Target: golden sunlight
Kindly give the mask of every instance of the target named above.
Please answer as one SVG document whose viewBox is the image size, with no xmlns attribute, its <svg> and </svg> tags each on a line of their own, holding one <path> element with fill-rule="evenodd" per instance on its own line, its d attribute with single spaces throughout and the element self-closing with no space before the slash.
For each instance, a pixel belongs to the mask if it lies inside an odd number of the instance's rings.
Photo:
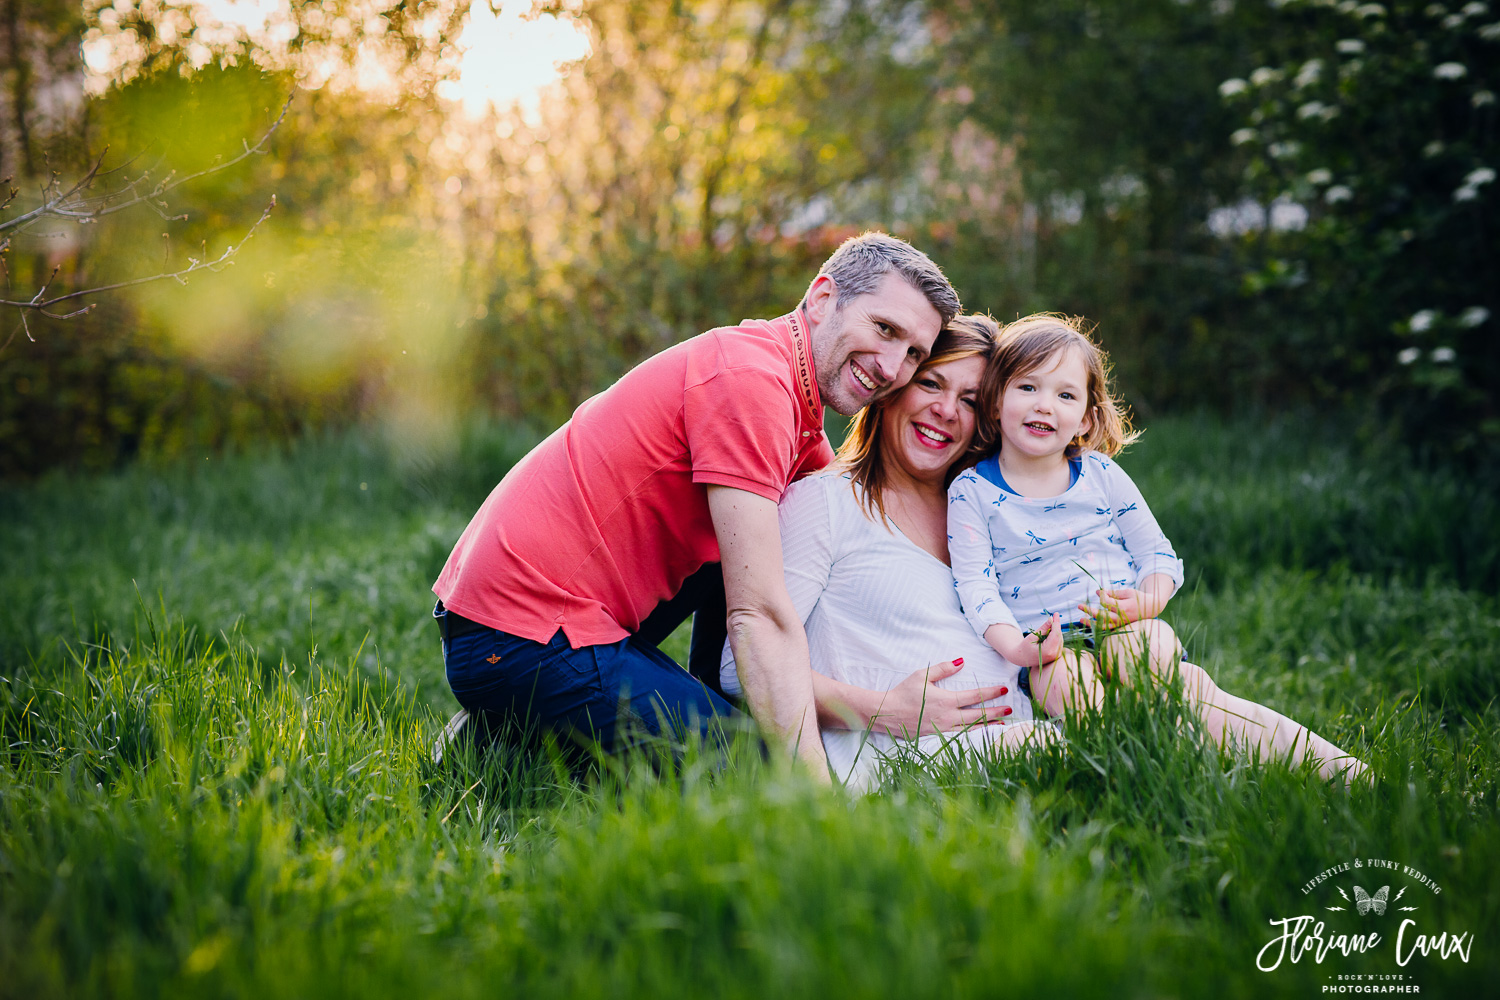
<svg viewBox="0 0 1500 1000">
<path fill-rule="evenodd" d="M 292 64 L 301 86 L 315 89 L 331 82 L 375 96 L 392 92 L 392 53 L 385 51 L 378 37 L 382 15 L 379 0 L 356 2 L 339 15 L 331 33 L 335 43 L 305 47 L 294 56 L 289 45 L 300 33 L 288 0 L 173 0 L 150 7 L 150 30 L 145 36 L 132 18 L 133 3 L 104 0 L 95 9 L 98 23 L 84 34 L 85 89 L 96 95 L 133 76 L 147 60 L 152 44 L 181 42 L 189 66 L 200 67 L 244 39 L 260 50 L 256 60 L 266 65 Z M 535 0 L 473 0 L 467 21 L 450 55 L 442 60 L 452 75 L 439 86 L 439 93 L 477 117 L 491 106 L 532 105 L 540 89 L 560 76 L 564 66 L 589 56 L 589 35 L 580 20 L 567 14 L 533 14 Z M 350 39 L 354 22 L 377 28 L 351 49 L 340 50 L 337 39 Z M 431 40 L 441 28 L 441 12 L 430 12 L 419 30 Z M 321 11 L 314 10 L 305 16 L 325 18 Z"/>
<path fill-rule="evenodd" d="M 550 14 L 528 17 L 531 7 L 529 0 L 502 0 L 492 9 L 491 0 L 475 0 L 466 26 L 458 44 L 463 51 L 457 78 L 442 85 L 440 91 L 446 98 L 461 101 L 471 114 L 482 114 L 490 104 L 500 107 L 531 101 L 542 87 L 558 78 L 564 65 L 588 57 L 590 44 L 583 28 L 576 21 Z"/>
</svg>

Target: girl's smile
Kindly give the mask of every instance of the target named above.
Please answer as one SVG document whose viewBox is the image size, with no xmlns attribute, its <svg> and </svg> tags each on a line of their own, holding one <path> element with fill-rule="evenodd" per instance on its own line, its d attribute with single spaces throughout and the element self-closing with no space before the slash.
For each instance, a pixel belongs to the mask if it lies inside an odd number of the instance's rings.
<svg viewBox="0 0 1500 1000">
<path fill-rule="evenodd" d="M 1062 459 L 1067 448 L 1079 435 L 1087 433 L 1091 424 L 1088 400 L 1088 371 L 1085 360 L 1078 350 L 1066 350 L 1051 358 L 1044 368 L 1015 377 L 1006 385 L 1000 400 L 998 419 L 1002 441 L 1001 456 L 1002 467 L 1015 463 L 1029 465 L 1039 462 L 1046 465 Z"/>
</svg>

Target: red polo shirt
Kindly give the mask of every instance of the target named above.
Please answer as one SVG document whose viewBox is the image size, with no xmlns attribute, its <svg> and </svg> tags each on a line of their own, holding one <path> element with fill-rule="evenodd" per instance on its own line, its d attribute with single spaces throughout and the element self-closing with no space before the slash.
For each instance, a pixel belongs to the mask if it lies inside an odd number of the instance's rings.
<svg viewBox="0 0 1500 1000">
<path fill-rule="evenodd" d="M 789 483 L 826 465 L 834 456 L 822 433 L 822 408 L 815 381 L 806 316 L 800 310 L 777 319 L 712 330 L 646 359 L 607 390 L 581 404 L 570 419 L 516 465 L 494 489 L 461 536 L 433 589 L 446 606 L 464 617 L 542 643 L 562 628 L 572 647 L 616 642 L 634 631 L 659 602 L 675 594 L 687 576 L 720 556 L 707 502 L 707 484 L 736 487 L 778 502 Z"/>
</svg>

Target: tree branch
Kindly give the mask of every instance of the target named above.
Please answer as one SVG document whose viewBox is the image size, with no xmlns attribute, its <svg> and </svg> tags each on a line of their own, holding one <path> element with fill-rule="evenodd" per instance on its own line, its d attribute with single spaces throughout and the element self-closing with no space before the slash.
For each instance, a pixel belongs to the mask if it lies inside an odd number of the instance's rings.
<svg viewBox="0 0 1500 1000">
<path fill-rule="evenodd" d="M 15 308 L 22 311 L 23 326 L 26 312 L 33 311 L 52 319 L 70 319 L 91 311 L 95 303 L 68 313 L 59 314 L 46 311 L 52 306 L 84 297 L 169 279 L 185 284 L 188 276 L 203 270 L 217 271 L 231 263 L 233 258 L 253 236 L 262 223 L 269 217 L 276 204 L 274 194 L 267 206 L 239 243 L 229 245 L 219 257 L 211 261 L 189 258 L 191 266 L 174 272 L 165 272 L 67 293 L 47 298 L 45 292 L 52 279 L 48 280 L 30 300 L 0 300 L 0 307 Z"/>
<path fill-rule="evenodd" d="M 58 181 L 55 174 L 43 188 L 42 204 L 9 220 L 0 221 L 0 233 L 17 230 L 48 216 L 64 218 L 85 224 L 146 202 L 163 218 L 181 218 L 166 216 L 158 202 L 164 195 L 187 183 L 230 168 L 252 156 L 259 155 L 286 117 L 295 94 L 295 89 L 288 96 L 278 116 L 252 147 L 242 140 L 243 152 L 229 160 L 182 177 L 176 177 L 175 171 L 144 192 L 138 189 L 149 177 L 149 170 L 133 181 L 127 180 L 120 189 L 92 199 L 81 196 L 98 178 L 107 148 L 80 179 L 65 191 L 58 191 Z M 113 201 L 127 192 L 128 196 L 122 201 Z"/>
</svg>

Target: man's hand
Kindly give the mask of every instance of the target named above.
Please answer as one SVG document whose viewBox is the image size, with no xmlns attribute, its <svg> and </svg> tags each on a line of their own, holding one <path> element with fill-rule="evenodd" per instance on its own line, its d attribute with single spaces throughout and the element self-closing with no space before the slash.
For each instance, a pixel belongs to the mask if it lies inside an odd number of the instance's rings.
<svg viewBox="0 0 1500 1000">
<path fill-rule="evenodd" d="M 1157 617 L 1165 607 L 1175 587 L 1171 578 L 1161 574 L 1154 574 L 1142 582 L 1142 589 L 1126 588 L 1101 589 L 1096 592 L 1099 597 L 1098 608 L 1085 604 L 1079 605 L 1083 622 L 1097 629 L 1117 628 L 1140 620 Z"/>
<path fill-rule="evenodd" d="M 770 741 L 798 759 L 817 780 L 830 781 L 818 722 L 806 636 L 785 584 L 776 502 L 747 491 L 712 484 L 707 488 L 709 508 L 719 545 L 725 586 L 728 633 L 746 702 Z"/>
<path fill-rule="evenodd" d="M 820 715 L 828 727 L 883 730 L 894 738 L 914 738 L 919 735 L 949 732 L 975 725 L 1000 723 L 1013 710 L 1008 706 L 983 707 L 982 703 L 1005 695 L 1009 688 L 1001 685 L 951 690 L 937 686 L 937 682 L 958 672 L 962 666 L 962 657 L 915 671 L 889 691 L 878 692 L 854 687 L 819 675 L 813 677 Z"/>
</svg>

